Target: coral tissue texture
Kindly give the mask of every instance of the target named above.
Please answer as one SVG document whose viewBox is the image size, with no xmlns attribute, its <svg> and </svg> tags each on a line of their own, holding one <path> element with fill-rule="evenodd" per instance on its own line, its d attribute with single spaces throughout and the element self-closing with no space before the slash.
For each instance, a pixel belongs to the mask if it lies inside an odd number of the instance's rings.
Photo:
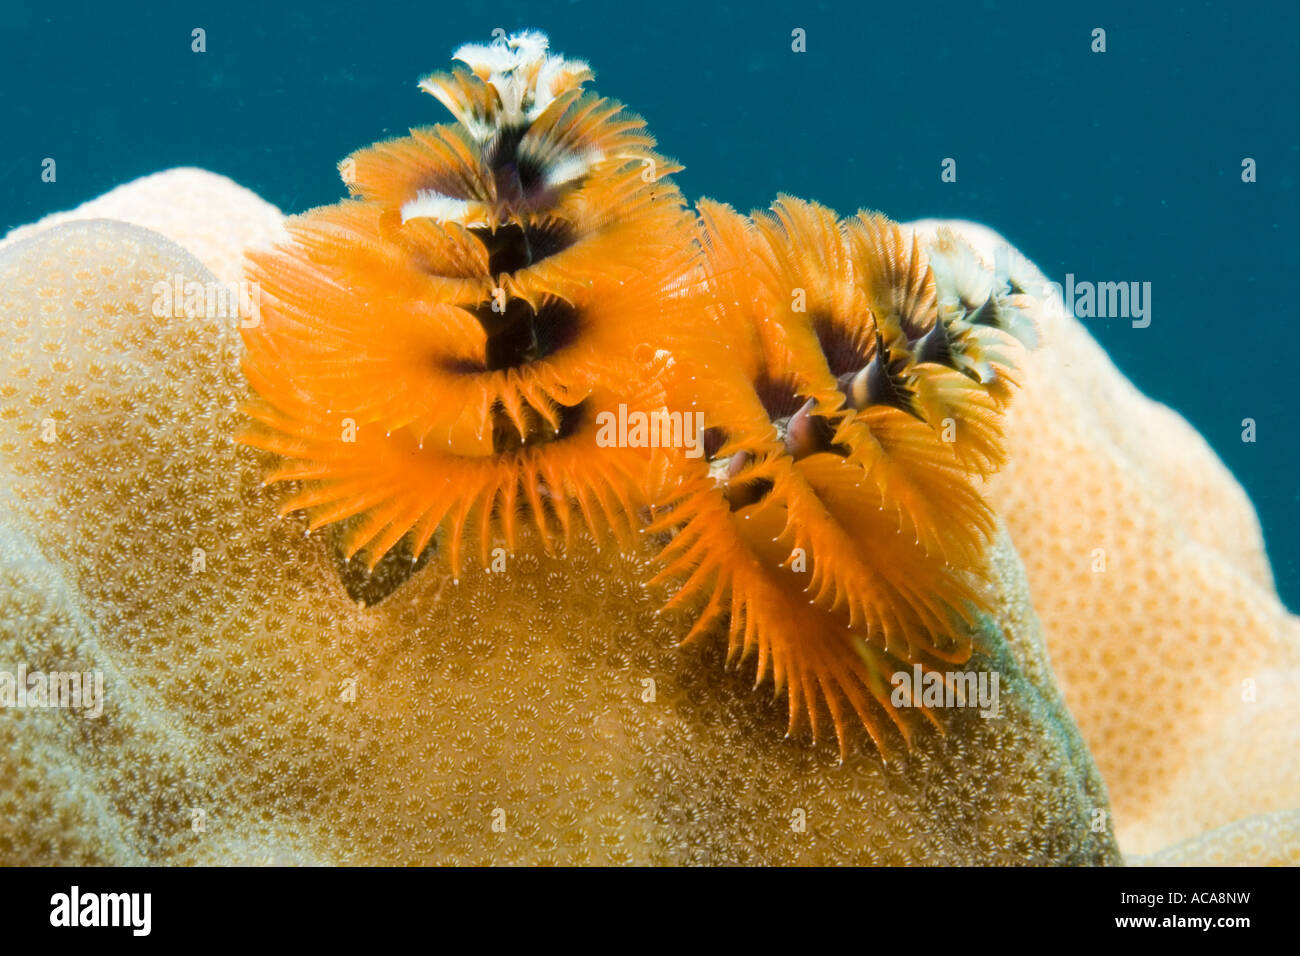
<svg viewBox="0 0 1300 956">
<path fill-rule="evenodd" d="M 973 666 L 1002 674 L 999 716 L 959 708 L 937 729 L 916 733 L 911 751 L 887 764 L 860 727 L 845 749 L 801 732 L 787 738 L 785 703 L 752 691 L 752 672 L 724 668 L 725 635 L 679 647 L 690 624 L 644 587 L 651 549 L 596 548 L 581 534 L 563 554 L 547 557 L 526 528 L 502 572 L 468 566 L 456 584 L 443 563 L 431 563 L 373 608 L 348 597 L 327 534 L 306 535 L 300 517 L 278 518 L 278 494 L 261 483 L 272 456 L 234 444 L 244 392 L 236 318 L 155 316 L 155 282 L 213 279 L 205 265 L 157 233 L 115 221 L 62 224 L 0 249 L 0 305 L 5 341 L 0 413 L 0 663 L 104 672 L 106 704 L 99 719 L 64 710 L 7 710 L 0 718 L 0 857 L 4 862 L 555 863 L 1118 863 L 1104 786 L 1055 686 L 1018 558 L 1001 533 L 991 550 L 993 612 L 980 620 Z"/>
<path fill-rule="evenodd" d="M 53 213 L 35 223 L 14 229 L 0 241 L 0 249 L 64 222 L 100 218 L 124 221 L 148 228 L 185 247 L 224 282 L 236 282 L 244 277 L 244 250 L 249 247 L 269 244 L 286 238 L 283 226 L 284 217 L 277 208 L 228 178 L 197 168 L 175 168 L 137 179 L 67 212 Z"/>
</svg>

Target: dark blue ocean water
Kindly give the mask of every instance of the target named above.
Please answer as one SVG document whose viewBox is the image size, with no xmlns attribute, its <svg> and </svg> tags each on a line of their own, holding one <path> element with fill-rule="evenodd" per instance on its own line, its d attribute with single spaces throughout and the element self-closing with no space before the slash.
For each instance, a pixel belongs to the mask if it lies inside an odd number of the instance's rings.
<svg viewBox="0 0 1300 956">
<path fill-rule="evenodd" d="M 847 212 L 867 205 L 902 220 L 932 216 L 974 219 L 995 227 L 1054 278 L 1151 282 L 1152 321 L 1146 329 L 1116 318 L 1087 322 L 1117 364 L 1145 393 L 1177 409 L 1197 427 L 1246 487 L 1260 514 L 1279 589 L 1291 608 L 1300 607 L 1295 370 L 1300 363 L 1300 318 L 1297 314 L 1300 3 L 678 3 L 315 3 L 291 11 L 269 3 L 59 4 L 8 0 L 0 19 L 0 231 L 85 201 L 135 177 L 177 165 L 197 165 L 228 175 L 291 213 L 340 198 L 335 162 L 359 146 L 446 118 L 437 103 L 414 86 L 418 77 L 446 66 L 455 45 L 488 39 L 492 29 L 543 28 L 558 51 L 587 59 L 597 71 L 597 88 L 646 116 L 664 152 L 687 165 L 678 180 L 688 196 L 711 195 L 747 211 L 786 190 Z M 942 158 L 957 159 L 957 183 L 940 182 Z M 58 161 L 56 184 L 39 179 L 45 156 Z M 207 53 L 190 52 L 194 27 L 206 29 Z M 807 53 L 790 51 L 794 28 L 806 30 Z M 1242 183 L 1244 157 L 1256 160 L 1258 182 Z M 1106 30 L 1107 53 L 1090 51 L 1096 27 Z M 1245 418 L 1257 422 L 1257 442 L 1241 441 Z"/>
</svg>

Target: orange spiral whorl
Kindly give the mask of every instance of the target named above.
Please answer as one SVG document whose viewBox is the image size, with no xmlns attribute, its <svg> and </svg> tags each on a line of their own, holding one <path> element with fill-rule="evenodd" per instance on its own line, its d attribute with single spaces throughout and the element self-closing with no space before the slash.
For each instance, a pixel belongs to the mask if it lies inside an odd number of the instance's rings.
<svg viewBox="0 0 1300 956">
<path fill-rule="evenodd" d="M 495 528 L 512 540 L 517 507 L 530 511 L 544 535 L 568 529 L 572 503 L 597 533 L 609 527 L 629 534 L 648 479 L 643 452 L 599 447 L 593 438 L 596 416 L 621 406 L 653 408 L 661 404 L 654 383 L 632 354 L 647 342 L 668 346 L 690 307 L 688 295 L 676 291 L 691 271 L 690 218 L 667 175 L 679 168 L 656 154 L 639 118 L 580 88 L 590 74 L 529 41 L 460 51 L 474 68 L 423 81 L 461 120 L 364 149 L 341 164 L 354 198 L 291 220 L 292 243 L 251 258 L 250 273 L 263 292 L 262 325 L 246 333 L 246 376 L 263 401 L 248 410 L 259 426 L 245 440 L 291 460 L 270 478 L 303 483 L 284 509 L 309 509 L 313 527 L 358 516 L 346 550 L 367 549 L 372 564 L 410 531 L 418 553 L 445 519 L 453 561 L 458 564 L 463 534 L 474 529 L 484 550 Z"/>
</svg>

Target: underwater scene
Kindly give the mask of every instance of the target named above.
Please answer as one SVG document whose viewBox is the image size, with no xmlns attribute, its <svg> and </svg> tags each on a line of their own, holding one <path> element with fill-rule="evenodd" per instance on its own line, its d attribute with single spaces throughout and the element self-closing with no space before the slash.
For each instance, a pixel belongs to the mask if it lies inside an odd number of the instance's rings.
<svg viewBox="0 0 1300 956">
<path fill-rule="evenodd" d="M 283 9 L 241 2 L 109 6 L 16 4 L 0 22 L 6 139 L 0 221 L 0 866 L 1289 866 L 1300 862 L 1300 594 L 1294 393 L 1298 125 L 1294 4 L 657 4 L 653 9 L 578 1 Z M 51 926 L 101 925 L 98 904 L 75 887 L 50 913 Z"/>
</svg>

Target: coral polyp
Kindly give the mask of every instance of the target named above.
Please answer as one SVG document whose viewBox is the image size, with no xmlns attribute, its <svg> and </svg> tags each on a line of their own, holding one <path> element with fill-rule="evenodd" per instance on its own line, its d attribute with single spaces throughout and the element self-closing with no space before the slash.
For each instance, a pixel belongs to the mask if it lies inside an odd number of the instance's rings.
<svg viewBox="0 0 1300 956">
<path fill-rule="evenodd" d="M 457 120 L 359 151 L 339 167 L 354 197 L 299 217 L 288 226 L 292 242 L 251 259 L 250 273 L 263 289 L 262 324 L 245 332 L 245 375 L 262 400 L 247 409 L 256 424 L 243 440 L 286 459 L 268 480 L 299 484 L 283 510 L 307 510 L 311 528 L 344 523 L 343 556 L 365 551 L 371 568 L 401 542 L 414 561 L 441 532 L 450 566 L 459 572 L 469 539 L 485 560 L 495 541 L 515 549 L 518 521 L 532 518 L 544 542 L 567 541 L 576 523 L 626 542 L 639 529 L 662 542 L 658 573 L 644 583 L 676 588 L 667 605 L 695 615 L 687 641 L 726 629 L 731 653 L 786 696 L 790 730 L 806 719 L 815 737 L 826 713 L 844 751 L 854 717 L 885 753 L 914 732 L 896 702 L 891 674 L 916 667 L 941 674 L 969 660 L 975 618 L 990 609 L 983 563 L 996 524 L 980 484 L 1004 462 L 1001 418 L 1013 391 L 1016 339 L 1032 344 L 1033 327 L 1017 308 L 1018 289 L 947 232 L 927 249 L 886 216 L 865 212 L 846 220 L 824 206 L 788 197 L 748 217 L 706 200 L 691 214 L 668 177 L 680 167 L 657 154 L 641 119 L 586 89 L 590 68 L 550 53 L 544 36 L 530 33 L 456 52 L 465 66 L 422 81 Z M 610 416 L 655 420 L 699 416 L 701 447 L 609 439 Z"/>
</svg>

